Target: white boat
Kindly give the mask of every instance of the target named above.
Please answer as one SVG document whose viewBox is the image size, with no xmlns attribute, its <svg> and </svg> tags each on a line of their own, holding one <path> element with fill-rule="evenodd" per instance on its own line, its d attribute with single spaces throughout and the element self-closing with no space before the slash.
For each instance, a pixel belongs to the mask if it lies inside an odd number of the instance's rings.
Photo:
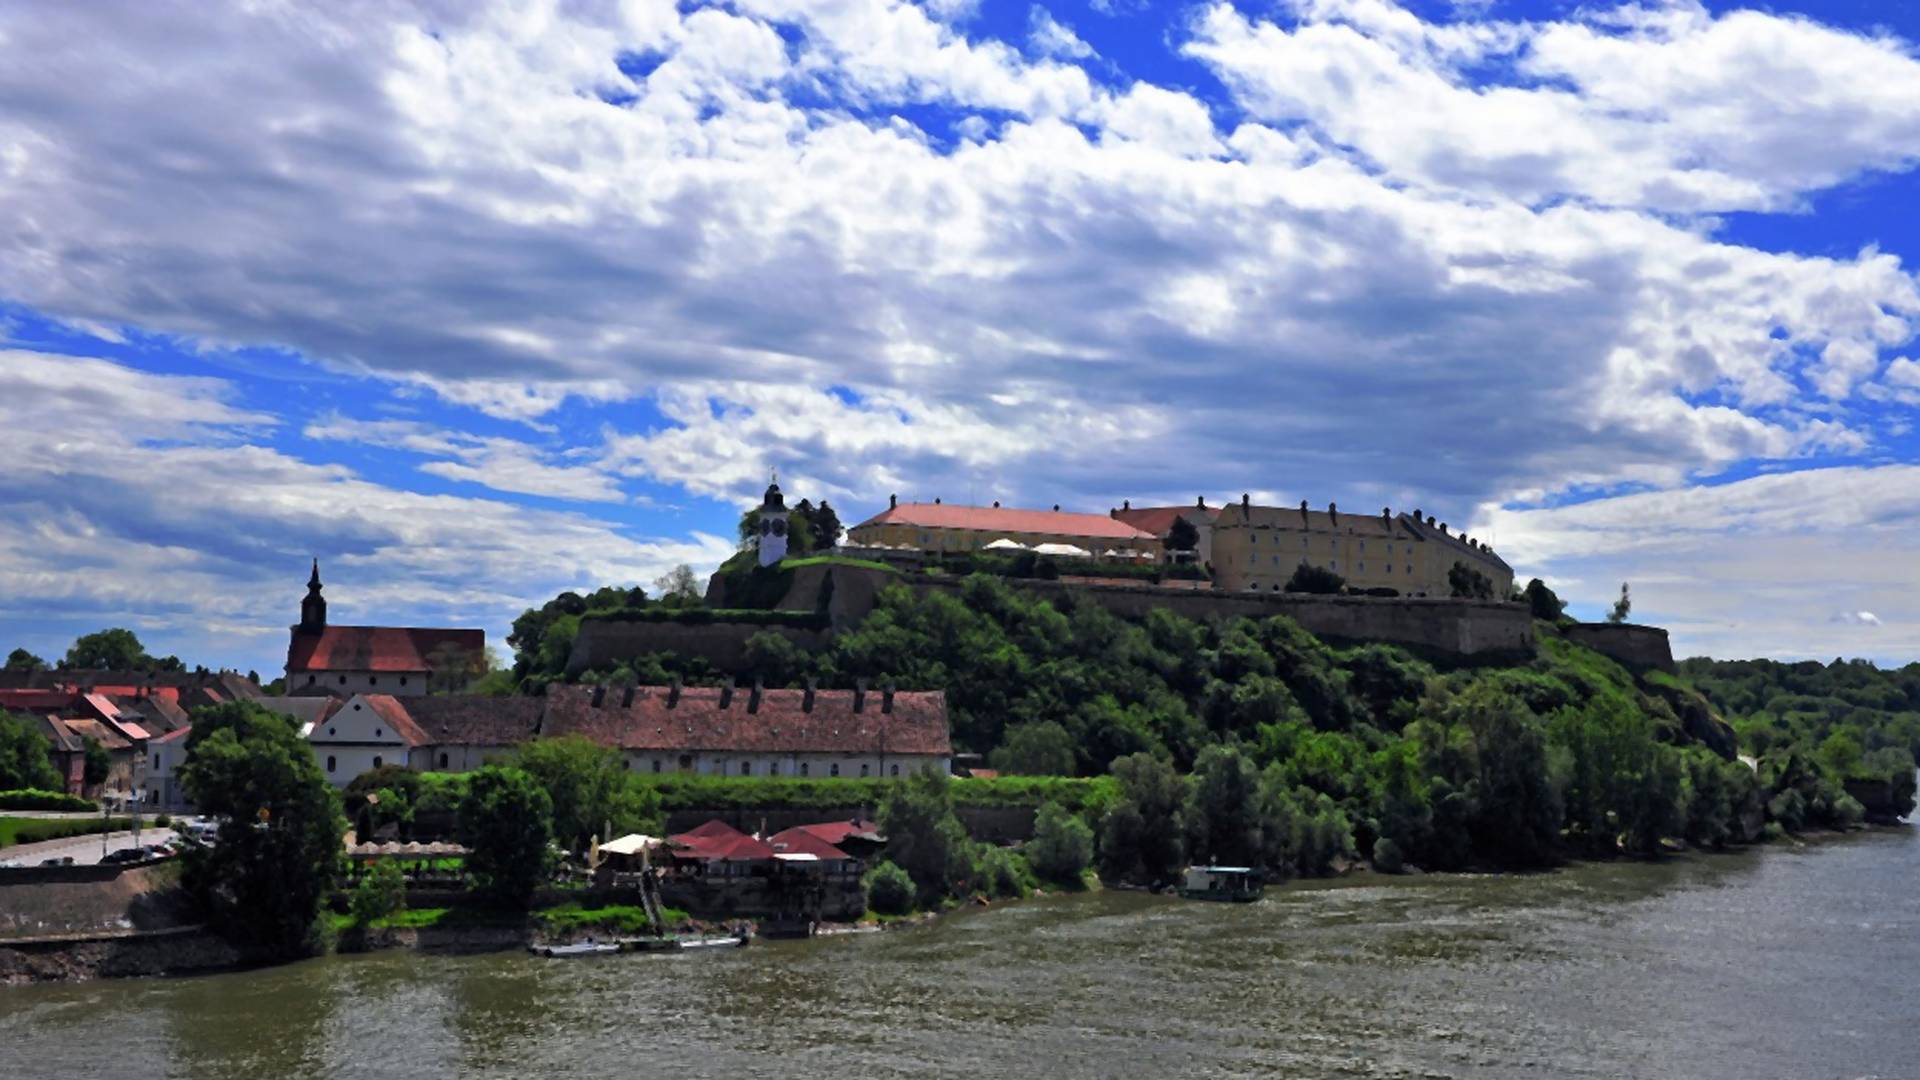
<svg viewBox="0 0 1920 1080">
<path fill-rule="evenodd" d="M 1179 892 L 1183 898 L 1228 902 L 1251 902 L 1262 898 L 1264 887 L 1263 875 L 1259 870 L 1247 867 L 1217 866 L 1191 866 L 1185 871 Z"/>
<path fill-rule="evenodd" d="M 617 953 L 622 951 L 620 944 L 608 942 L 582 942 L 564 945 L 530 945 L 529 950 L 535 954 L 550 958 L 569 958 Z"/>
</svg>

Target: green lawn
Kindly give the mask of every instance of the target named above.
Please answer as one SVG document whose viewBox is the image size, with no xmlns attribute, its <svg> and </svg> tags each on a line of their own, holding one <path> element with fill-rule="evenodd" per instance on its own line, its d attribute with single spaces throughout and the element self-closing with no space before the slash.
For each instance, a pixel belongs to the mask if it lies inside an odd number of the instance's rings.
<svg viewBox="0 0 1920 1080">
<path fill-rule="evenodd" d="M 635 905 L 613 905 L 591 908 L 582 907 L 577 901 L 535 912 L 534 916 L 547 930 L 562 932 L 593 929 L 619 933 L 644 933 L 651 931 L 651 924 L 643 908 Z M 691 917 L 685 911 L 663 907 L 662 912 L 669 930 L 684 923 Z"/>
</svg>

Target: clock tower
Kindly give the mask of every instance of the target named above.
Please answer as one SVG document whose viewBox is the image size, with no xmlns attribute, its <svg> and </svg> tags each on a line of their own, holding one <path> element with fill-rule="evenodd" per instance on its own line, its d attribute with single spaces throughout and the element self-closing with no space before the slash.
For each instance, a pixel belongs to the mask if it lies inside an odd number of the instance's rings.
<svg viewBox="0 0 1920 1080">
<path fill-rule="evenodd" d="M 765 567 L 775 565 L 786 557 L 788 546 L 788 514 L 777 480 L 769 485 L 758 513 L 758 566 Z"/>
</svg>

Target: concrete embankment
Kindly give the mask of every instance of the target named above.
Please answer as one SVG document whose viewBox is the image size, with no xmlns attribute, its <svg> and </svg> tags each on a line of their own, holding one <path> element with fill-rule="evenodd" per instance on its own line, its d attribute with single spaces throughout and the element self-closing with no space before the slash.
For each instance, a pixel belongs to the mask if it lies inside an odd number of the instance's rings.
<svg viewBox="0 0 1920 1080">
<path fill-rule="evenodd" d="M 247 958 L 229 943 L 197 926 L 153 931 L 136 931 L 0 940 L 0 986 L 45 981 L 82 981 L 98 978 L 181 974 L 242 966 Z"/>
</svg>

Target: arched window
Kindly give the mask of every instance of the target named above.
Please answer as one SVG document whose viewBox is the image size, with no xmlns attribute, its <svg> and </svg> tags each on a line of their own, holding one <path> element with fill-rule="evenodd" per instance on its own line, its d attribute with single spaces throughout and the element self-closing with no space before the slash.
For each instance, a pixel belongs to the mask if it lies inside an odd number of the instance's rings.
<svg viewBox="0 0 1920 1080">
<path fill-rule="evenodd" d="M 810 766 L 809 763 L 801 762 L 799 769 L 800 776 L 805 777 L 809 775 Z"/>
<path fill-rule="evenodd" d="M 656 758 L 652 760 L 652 770 L 655 774 L 662 772 L 662 763 L 661 759 Z"/>
<path fill-rule="evenodd" d="M 860 771 L 860 775 L 864 778 L 869 776 L 869 764 L 862 763 Z"/>
<path fill-rule="evenodd" d="M 449 755 L 444 751 L 439 753 L 438 758 L 438 767 L 443 770 L 447 769 L 449 764 Z"/>
<path fill-rule="evenodd" d="M 328 756 L 326 760 L 326 769 L 328 773 L 332 773 L 336 771 L 336 758 L 333 756 Z"/>
<path fill-rule="evenodd" d="M 316 675 L 309 674 L 307 680 L 307 685 L 311 686 L 315 684 L 316 679 Z"/>
<path fill-rule="evenodd" d="M 891 765 L 891 775 L 894 777 L 898 777 L 900 773 L 898 764 Z"/>
<path fill-rule="evenodd" d="M 741 775 L 751 775 L 752 771 L 752 765 L 750 761 L 742 761 L 740 765 L 740 771 Z"/>
<path fill-rule="evenodd" d="M 837 777 L 839 774 L 840 768 L 838 763 L 834 763 L 830 765 L 830 775 Z"/>
<path fill-rule="evenodd" d="M 379 755 L 375 755 L 372 760 L 373 768 L 377 769 L 383 767 L 383 758 Z"/>
<path fill-rule="evenodd" d="M 346 677 L 347 676 L 343 675 L 338 676 L 338 681 L 340 685 L 344 685 L 346 682 Z"/>
</svg>

